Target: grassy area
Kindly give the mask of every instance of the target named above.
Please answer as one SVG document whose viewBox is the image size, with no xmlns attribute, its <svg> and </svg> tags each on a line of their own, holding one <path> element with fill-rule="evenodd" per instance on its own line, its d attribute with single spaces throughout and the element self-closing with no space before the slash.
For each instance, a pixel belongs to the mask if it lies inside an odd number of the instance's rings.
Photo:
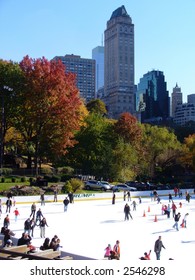
<svg viewBox="0 0 195 280">
<path fill-rule="evenodd" d="M 23 185 L 28 186 L 31 184 L 29 183 L 31 182 L 27 181 L 22 183 L 20 182 L 21 183 L 13 182 L 7 182 L 1 183 L 0 181 L 0 192 L 3 191 L 4 191 L 10 188 L 11 187 L 13 187 L 17 185 Z"/>
<path fill-rule="evenodd" d="M 8 190 L 11 187 L 13 187 L 17 185 L 22 186 L 20 185 L 30 186 L 30 182 L 28 181 L 22 182 L 22 184 L 20 180 L 17 184 L 17 182 L 11 182 L 7 181 L 9 182 L 3 182 L 5 183 L 0 182 L 0 192 Z M 95 192 L 99 193 L 102 193 L 103 191 L 90 190 L 86 190 L 82 189 L 83 190 L 79 190 L 75 193 L 97 193 Z M 48 183 L 48 185 L 53 185 L 53 183 Z"/>
</svg>

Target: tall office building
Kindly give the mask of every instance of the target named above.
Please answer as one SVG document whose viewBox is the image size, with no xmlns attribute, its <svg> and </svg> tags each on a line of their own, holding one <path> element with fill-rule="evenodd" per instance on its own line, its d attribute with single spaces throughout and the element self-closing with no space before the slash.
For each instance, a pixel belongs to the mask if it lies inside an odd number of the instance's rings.
<svg viewBox="0 0 195 280">
<path fill-rule="evenodd" d="M 121 6 L 112 13 L 111 18 L 107 22 L 107 27 L 104 33 L 104 91 L 104 95 L 103 100 L 107 106 L 109 116 L 116 119 L 120 116 L 121 113 L 126 112 L 134 113 L 134 25 L 131 18 L 128 14 L 124 6 Z"/>
<path fill-rule="evenodd" d="M 136 107 L 137 111 L 141 111 L 141 122 L 158 123 L 162 121 L 167 119 L 170 115 L 170 99 L 168 93 L 164 75 L 162 71 L 157 71 L 153 70 L 153 71 L 147 73 L 141 78 L 139 83 L 137 87 L 136 100 Z"/>
<path fill-rule="evenodd" d="M 179 88 L 176 82 L 176 86 L 173 89 L 171 97 L 172 97 L 172 101 L 171 112 L 172 117 L 176 116 L 175 115 L 176 108 L 177 106 L 182 104 L 183 102 L 183 98 L 181 90 L 180 86 Z"/>
<path fill-rule="evenodd" d="M 92 59 L 94 59 L 96 63 L 95 83 L 95 88 L 96 96 L 99 89 L 103 88 L 104 84 L 104 46 L 96 46 L 92 51 Z"/>
<path fill-rule="evenodd" d="M 187 103 L 182 103 L 177 105 L 173 119 L 174 123 L 178 125 L 179 126 L 185 126 L 187 123 L 192 121 L 195 122 L 195 94 L 191 94 L 187 96 Z"/>
<path fill-rule="evenodd" d="M 80 97 L 81 97 L 87 102 L 91 101 L 90 100 L 95 98 L 95 60 L 92 59 L 82 58 L 78 55 L 75 55 L 71 54 L 73 55 L 57 56 L 52 59 L 55 60 L 61 60 L 64 65 L 65 65 L 66 71 L 66 73 L 71 72 L 76 74 L 76 83 L 80 93 Z"/>
</svg>

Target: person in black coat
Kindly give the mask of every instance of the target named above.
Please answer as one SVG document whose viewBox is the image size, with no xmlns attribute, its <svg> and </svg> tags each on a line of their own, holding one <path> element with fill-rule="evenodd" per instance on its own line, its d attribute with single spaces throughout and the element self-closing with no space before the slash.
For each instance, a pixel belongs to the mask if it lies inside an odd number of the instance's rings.
<svg viewBox="0 0 195 280">
<path fill-rule="evenodd" d="M 154 250 L 155 254 L 156 252 L 156 259 L 159 260 L 160 260 L 160 256 L 161 250 L 163 247 L 165 250 L 165 247 L 161 239 L 161 236 L 159 236 L 159 238 L 155 241 Z"/>
<path fill-rule="evenodd" d="M 129 217 L 130 215 L 131 219 L 133 219 L 130 212 L 130 207 L 126 202 L 124 209 L 125 216 L 125 220 L 129 220 Z"/>
<path fill-rule="evenodd" d="M 47 237 L 47 239 L 46 237 L 43 243 L 44 244 L 40 246 L 40 250 L 46 250 L 50 249 L 50 238 Z"/>
<path fill-rule="evenodd" d="M 12 201 L 11 198 L 8 198 L 6 202 L 6 213 L 10 212 L 8 213 L 10 213 L 12 205 Z"/>
<path fill-rule="evenodd" d="M 30 244 L 32 239 L 28 233 L 22 233 L 21 239 L 20 237 L 18 240 L 17 246 L 24 245 L 29 245 Z"/>
<path fill-rule="evenodd" d="M 12 236 L 15 236 L 15 233 L 9 229 L 5 229 L 4 234 L 4 245 L 3 246 L 5 247 L 7 243 L 8 240 L 12 240 Z"/>
<path fill-rule="evenodd" d="M 112 204 L 115 204 L 115 200 L 116 196 L 114 192 L 113 191 Z"/>
<path fill-rule="evenodd" d="M 67 197 L 63 200 L 64 208 L 64 212 L 66 212 L 68 207 L 69 201 L 68 197 Z"/>
</svg>

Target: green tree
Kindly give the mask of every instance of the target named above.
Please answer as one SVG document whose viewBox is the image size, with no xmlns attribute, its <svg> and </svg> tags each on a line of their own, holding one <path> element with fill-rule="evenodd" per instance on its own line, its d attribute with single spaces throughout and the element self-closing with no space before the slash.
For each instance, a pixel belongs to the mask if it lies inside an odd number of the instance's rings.
<svg viewBox="0 0 195 280">
<path fill-rule="evenodd" d="M 100 114 L 92 113 L 87 116 L 85 120 L 86 124 L 82 127 L 75 137 L 78 143 L 74 147 L 70 149 L 68 155 L 66 156 L 67 164 L 73 166 L 75 170 L 77 169 L 82 170 L 83 174 L 94 175 L 98 177 L 103 177 L 107 179 L 109 175 L 110 166 L 112 161 L 113 149 L 116 138 L 113 131 L 113 123 L 109 120 L 103 117 Z"/>
<path fill-rule="evenodd" d="M 114 156 L 111 165 L 112 165 L 111 172 L 111 176 L 112 180 L 124 182 L 128 180 L 134 180 L 137 174 L 138 159 L 138 155 L 136 150 L 130 143 L 126 143 L 123 138 L 119 138 L 115 147 L 113 151 Z"/>
<path fill-rule="evenodd" d="M 103 116 L 107 114 L 107 110 L 105 104 L 102 100 L 98 99 L 94 99 L 90 101 L 89 101 L 86 106 L 89 112 L 92 113 L 92 112 L 98 114 L 102 115 Z"/>
<path fill-rule="evenodd" d="M 148 164 L 148 174 L 150 177 L 154 177 L 156 168 L 162 167 L 163 162 L 168 161 L 166 162 L 173 160 L 173 156 L 175 158 L 180 155 L 179 154 L 178 152 L 182 149 L 181 145 L 174 133 L 169 131 L 168 129 L 164 127 L 152 126 L 148 124 L 142 126 L 143 128 L 143 132 L 142 145 L 143 149 L 142 160 L 146 161 Z"/>
<path fill-rule="evenodd" d="M 1 142 L 1 163 L 2 165 L 4 152 L 5 138 L 6 134 L 9 129 L 14 126 L 14 116 L 16 115 L 19 102 L 19 95 L 22 85 L 22 73 L 20 68 L 18 64 L 11 61 L 8 61 L 0 60 L 0 115 L 0 128 L 1 134 L 0 132 Z"/>
</svg>

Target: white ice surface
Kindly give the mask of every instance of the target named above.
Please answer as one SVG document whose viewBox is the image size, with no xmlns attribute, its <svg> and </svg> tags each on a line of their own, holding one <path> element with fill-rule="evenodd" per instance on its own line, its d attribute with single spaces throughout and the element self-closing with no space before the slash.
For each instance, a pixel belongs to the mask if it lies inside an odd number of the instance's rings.
<svg viewBox="0 0 195 280">
<path fill-rule="evenodd" d="M 187 228 L 182 228 L 178 231 L 172 228 L 174 221 L 171 214 L 170 219 L 161 213 L 162 204 L 169 204 L 167 197 L 162 198 L 160 205 L 148 198 L 142 198 L 141 205 L 136 197 L 137 206 L 137 210 L 133 211 L 131 205 L 131 213 L 134 220 L 124 221 L 124 213 L 123 211 L 125 203 L 131 204 L 133 202 L 124 202 L 123 199 L 116 200 L 116 204 L 112 205 L 112 197 L 107 200 L 83 201 L 77 201 L 73 204 L 69 204 L 67 213 L 64 210 L 62 202 L 55 202 L 46 203 L 44 207 L 37 203 L 37 208 L 41 208 L 42 211 L 47 220 L 49 227 L 46 227 L 46 237 L 52 238 L 56 233 L 61 240 L 62 250 L 71 253 L 101 260 L 104 254 L 104 250 L 109 242 L 113 247 L 117 239 L 120 240 L 121 250 L 121 260 L 136 261 L 146 252 L 152 249 L 151 260 L 155 260 L 154 243 L 160 234 L 166 250 L 162 249 L 161 256 L 161 260 L 167 260 L 170 258 L 180 261 L 190 261 L 194 259 L 195 255 L 195 197 L 191 199 L 190 203 L 186 202 L 185 197 L 182 199 L 173 197 L 175 203 L 177 207 L 177 212 L 181 212 L 181 221 L 185 213 L 189 213 L 187 224 Z M 15 237 L 20 238 L 22 234 L 24 226 L 24 222 L 29 216 L 31 212 L 31 204 L 17 204 L 17 197 L 16 199 L 16 207 L 12 207 L 10 215 L 10 228 L 16 233 Z M 32 240 L 32 244 L 38 247 L 43 244 L 44 238 L 40 238 L 40 228 L 36 227 L 34 233 L 34 237 Z M 14 220 L 14 215 L 13 210 L 17 207 L 20 213 L 17 223 Z M 4 207 L 0 222 L 2 227 L 5 214 L 5 205 Z M 182 208 L 179 208 L 179 201 L 183 202 Z M 157 218 L 157 222 L 155 222 L 155 214 Z M 146 217 L 143 216 L 144 210 Z"/>
</svg>

